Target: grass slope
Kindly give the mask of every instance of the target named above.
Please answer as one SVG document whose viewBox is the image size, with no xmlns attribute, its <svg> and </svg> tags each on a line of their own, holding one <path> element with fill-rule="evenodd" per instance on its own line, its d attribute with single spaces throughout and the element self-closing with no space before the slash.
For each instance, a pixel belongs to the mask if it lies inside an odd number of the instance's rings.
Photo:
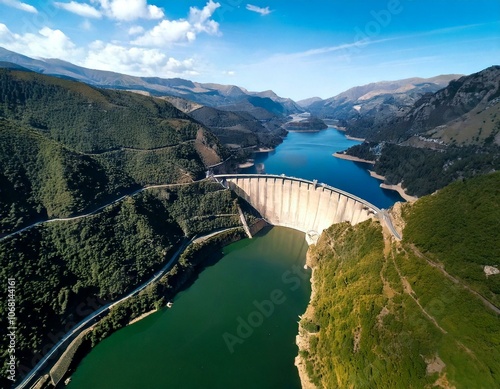
<svg viewBox="0 0 500 389">
<path fill-rule="evenodd" d="M 408 222 L 403 243 L 384 241 L 379 224 L 369 221 L 353 227 L 345 223 L 335 225 L 326 230 L 310 254 L 314 267 L 314 297 L 301 322 L 300 332 L 306 341 L 300 352 L 312 382 L 319 388 L 489 388 L 500 387 L 500 321 L 497 313 L 471 291 L 475 288 L 492 302 L 498 301 L 498 275 L 486 278 L 480 267 L 481 263 L 498 264 L 499 252 L 498 234 L 499 222 L 498 211 L 500 174 L 496 173 L 454 184 L 432 196 L 419 200 L 413 208 L 407 208 L 404 217 Z"/>
</svg>

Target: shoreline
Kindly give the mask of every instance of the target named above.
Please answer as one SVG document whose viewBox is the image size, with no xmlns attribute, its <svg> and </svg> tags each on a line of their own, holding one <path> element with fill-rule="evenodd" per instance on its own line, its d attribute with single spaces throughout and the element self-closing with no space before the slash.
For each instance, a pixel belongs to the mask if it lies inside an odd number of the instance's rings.
<svg viewBox="0 0 500 389">
<path fill-rule="evenodd" d="M 402 187 L 401 183 L 400 183 L 396 185 L 389 185 L 381 182 L 380 187 L 383 189 L 392 190 L 398 192 L 403 199 L 408 202 L 415 202 L 418 198 L 419 197 L 408 195 Z"/>
<path fill-rule="evenodd" d="M 345 136 L 347 139 L 357 141 L 363 142 L 366 140 L 363 138 L 359 138 L 350 136 L 346 134 L 345 135 Z"/>
<path fill-rule="evenodd" d="M 383 176 L 371 170 L 368 170 L 369 173 L 371 177 L 375 178 L 382 181 L 385 181 L 385 176 Z"/>
<path fill-rule="evenodd" d="M 331 154 L 335 157 L 341 159 L 357 162 L 366 163 L 374 165 L 376 161 L 372 161 L 366 160 L 356 157 L 345 154 L 344 154 L 337 152 L 333 153 L 335 154 Z"/>
<path fill-rule="evenodd" d="M 127 326 L 130 325 L 131 325 L 137 322 L 154 313 L 158 312 L 158 310 L 157 309 L 153 309 L 153 310 L 146 312 L 135 318 L 128 323 Z"/>
<path fill-rule="evenodd" d="M 255 164 L 253 159 L 249 159 L 245 162 L 237 165 L 239 169 L 252 167 Z"/>
<path fill-rule="evenodd" d="M 403 199 L 408 202 L 412 202 L 417 201 L 418 197 L 407 194 L 400 183 L 396 185 L 390 185 L 383 182 L 379 185 L 382 189 L 391 190 L 398 192 Z M 383 181 L 385 181 L 385 176 L 383 176 L 371 170 L 368 170 L 370 176 L 376 179 Z"/>
<path fill-rule="evenodd" d="M 253 152 L 255 153 L 267 153 L 275 151 L 275 149 L 273 148 L 263 147 L 262 147 L 258 148 L 258 149 Z"/>
<path fill-rule="evenodd" d="M 302 389 L 318 389 L 311 381 L 307 372 L 306 361 L 301 355 L 301 352 L 309 350 L 309 344 L 311 336 L 310 333 L 301 326 L 302 318 L 309 318 L 314 316 L 314 308 L 312 304 L 316 294 L 314 276 L 315 270 L 311 263 L 312 261 L 310 257 L 311 248 L 309 248 L 306 255 L 306 265 L 312 269 L 310 281 L 311 287 L 311 293 L 309 301 L 305 311 L 299 318 L 301 319 L 298 323 L 298 333 L 296 336 L 296 344 L 298 348 L 298 353 L 294 360 L 294 364 L 297 368 Z"/>
</svg>

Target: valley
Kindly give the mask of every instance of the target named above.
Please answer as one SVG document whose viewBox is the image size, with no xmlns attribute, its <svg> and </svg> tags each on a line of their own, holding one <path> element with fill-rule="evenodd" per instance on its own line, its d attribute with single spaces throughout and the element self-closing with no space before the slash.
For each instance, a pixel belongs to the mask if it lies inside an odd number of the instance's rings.
<svg viewBox="0 0 500 389">
<path fill-rule="evenodd" d="M 247 387 L 402 387 L 495 387 L 498 383 L 499 275 L 485 275 L 485 266 L 498 270 L 500 254 L 496 233 L 498 224 L 499 176 L 498 101 L 500 73 L 498 65 L 469 76 L 451 75 L 386 82 L 357 87 L 330 99 L 313 98 L 298 103 L 269 91 L 251 92 L 238 86 L 126 75 L 87 69 L 57 60 L 36 60 L 2 49 L 0 76 L 0 258 L 2 278 L 16 280 L 16 351 L 19 388 L 39 380 L 38 388 L 61 387 L 64 377 L 74 376 L 69 388 L 113 387 L 127 363 L 112 356 L 124 346 L 133 354 L 149 339 L 142 359 L 163 360 L 155 342 L 169 348 L 168 360 L 179 358 L 183 363 L 172 363 L 168 374 L 153 374 L 147 381 L 151 387 L 173 383 L 195 388 L 202 382 L 230 385 L 248 369 L 250 373 L 244 380 Z M 229 337 L 243 312 L 238 304 L 269 299 L 273 290 L 284 291 L 287 299 L 266 322 L 252 327 L 252 340 Z M 62 373 L 48 373 L 65 347 L 85 327 L 81 343 Z M 145 382 L 139 371 L 129 366 L 121 384 L 139 388 Z M 269 349 L 269 359 L 255 363 L 260 350 L 270 345 L 268 336 L 281 345 Z M 303 233 L 264 225 L 286 225 L 318 238 L 308 249 Z M 265 174 L 252 183 L 239 182 L 234 174 Z M 415 202 L 405 204 L 392 185 L 399 185 Z M 293 362 L 297 352 L 292 339 L 299 330 L 298 378 Z M 306 264 L 313 269 L 311 297 L 308 270 L 296 272 Z M 226 188 L 217 181 L 222 177 L 238 185 Z M 101 370 L 99 363 L 102 357 L 110 363 Z M 1 315 L 0 324 L 7 327 L 7 315 Z M 224 368 L 241 373 L 224 376 Z M 334 186 L 327 196 L 315 194 Z M 192 308 L 198 306 L 201 315 L 193 317 Z M 5 371 L 8 349 L 2 349 Z M 346 161 L 332 155 L 345 152 Z M 63 345 L 51 357 L 54 344 Z M 1 385 L 11 385 L 4 373 Z M 226 350 L 228 338 L 235 354 Z M 159 331 L 160 322 L 171 330 Z M 251 158 L 253 166 L 240 166 Z M 267 371 L 267 380 L 256 371 Z"/>
</svg>

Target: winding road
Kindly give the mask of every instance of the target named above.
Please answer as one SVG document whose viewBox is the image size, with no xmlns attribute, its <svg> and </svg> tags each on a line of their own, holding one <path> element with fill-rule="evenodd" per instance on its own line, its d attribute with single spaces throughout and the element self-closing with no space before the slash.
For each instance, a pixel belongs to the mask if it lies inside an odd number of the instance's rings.
<svg viewBox="0 0 500 389">
<path fill-rule="evenodd" d="M 97 208 L 92 211 L 85 214 L 79 215 L 73 217 L 61 218 L 57 218 L 39 221 L 32 224 L 21 229 L 4 236 L 0 238 L 0 241 L 2 241 L 33 228 L 42 224 L 61 221 L 69 221 L 76 220 L 94 215 L 111 205 L 115 204 L 123 200 L 128 197 L 132 197 L 144 191 L 157 188 L 165 188 L 181 186 L 188 185 L 206 180 L 207 178 L 203 179 L 186 183 L 168 184 L 157 185 L 147 186 L 139 189 L 129 194 L 124 195 L 108 203 Z"/>
<path fill-rule="evenodd" d="M 165 265 L 148 281 L 138 287 L 122 298 L 112 303 L 107 304 L 91 314 L 84 319 L 74 327 L 56 344 L 52 348 L 38 363 L 16 388 L 19 389 L 25 388 L 35 377 L 39 371 L 45 364 L 70 338 L 74 336 L 82 330 L 97 317 L 117 305 L 139 293 L 140 291 L 144 290 L 147 286 L 156 281 L 166 273 L 184 250 L 190 244 L 194 241 L 194 238 L 188 241 L 186 239 Z"/>
</svg>

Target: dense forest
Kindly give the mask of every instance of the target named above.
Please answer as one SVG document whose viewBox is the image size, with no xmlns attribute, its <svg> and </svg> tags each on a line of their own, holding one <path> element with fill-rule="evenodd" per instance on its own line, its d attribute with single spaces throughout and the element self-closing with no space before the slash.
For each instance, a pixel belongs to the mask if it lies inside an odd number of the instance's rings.
<svg viewBox="0 0 500 389">
<path fill-rule="evenodd" d="M 198 127 L 187 116 L 165 101 L 128 92 L 98 89 L 82 83 L 32 73 L 0 69 L 0 116 L 17 120 L 38 130 L 47 136 L 79 152 L 96 153 L 126 147 L 149 149 L 175 145 L 183 141 L 195 138 Z"/>
<path fill-rule="evenodd" d="M 372 170 L 385 177 L 386 183 L 391 184 L 402 183 L 403 188 L 411 195 L 420 196 L 430 194 L 454 181 L 500 170 L 500 147 L 493 145 L 483 146 L 468 146 L 458 147 L 450 146 L 442 150 L 434 150 L 426 148 L 419 148 L 388 143 L 381 145 L 374 143 L 364 143 L 347 149 L 348 154 L 367 160 L 377 160 Z"/>
<path fill-rule="evenodd" d="M 177 249 L 185 238 L 223 228 L 240 226 L 237 196 L 211 181 L 202 182 L 165 189 L 153 189 L 108 207 L 94 216 L 70 221 L 44 224 L 15 237 L 0 241 L 0 273 L 2 279 L 14 278 L 18 287 L 16 294 L 17 335 L 16 356 L 20 364 L 19 371 L 25 373 L 34 366 L 33 361 L 75 324 L 91 312 L 108 302 L 131 291 L 134 287 L 148 280 Z M 171 293 L 177 273 L 189 276 L 192 270 L 193 260 L 188 251 L 170 273 L 170 286 L 152 294 L 151 290 L 139 300 L 147 298 L 148 307 L 163 304 L 165 292 Z M 6 306 L 1 306 L 0 311 L 0 326 L 6 329 Z M 130 302 L 127 306 L 134 312 L 140 312 L 141 305 L 131 308 L 134 304 Z M 2 349 L 1 359 L 5 362 L 7 349 Z M 2 299 L 6 298 L 7 290 L 2 290 Z"/>
<path fill-rule="evenodd" d="M 301 334 L 308 340 L 300 352 L 311 380 L 318 388 L 421 388 L 426 387 L 491 388 L 500 386 L 500 321 L 497 313 L 470 291 L 475 289 L 498 307 L 500 275 L 486 276 L 482 270 L 483 265 L 499 265 L 500 245 L 498 240 L 500 191 L 500 174 L 496 173 L 454 184 L 436 194 L 417 201 L 414 206 L 407 205 L 403 213 L 407 224 L 403 242 L 384 242 L 380 226 L 376 222 L 368 221 L 353 227 L 346 223 L 334 225 L 324 232 L 311 254 L 314 270 L 315 296 L 301 322 Z"/>
<path fill-rule="evenodd" d="M 0 69 L 0 164 L 2 168 L 0 174 L 0 234 L 17 230 L 36 221 L 59 217 L 66 217 L 86 212 L 145 185 L 191 182 L 203 178 L 207 165 L 219 162 L 229 156 L 213 134 L 165 101 L 128 92 L 97 89 L 81 83 L 25 72 Z"/>
</svg>

